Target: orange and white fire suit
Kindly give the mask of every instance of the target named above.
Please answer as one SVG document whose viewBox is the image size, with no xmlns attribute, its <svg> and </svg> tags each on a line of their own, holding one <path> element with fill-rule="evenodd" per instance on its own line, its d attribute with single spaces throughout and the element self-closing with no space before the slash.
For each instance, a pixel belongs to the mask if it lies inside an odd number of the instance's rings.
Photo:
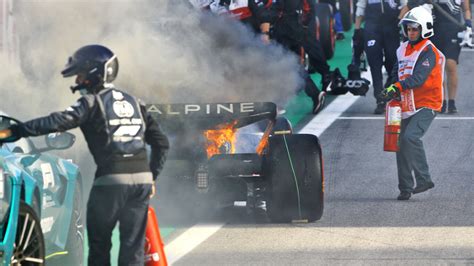
<svg viewBox="0 0 474 266">
<path fill-rule="evenodd" d="M 443 92 L 443 81 L 445 58 L 443 54 L 426 38 L 415 43 L 405 42 L 401 44 L 397 51 L 397 59 L 398 63 L 394 68 L 398 76 L 398 82 L 393 84 L 401 91 L 402 109 L 402 119 L 399 140 L 400 150 L 396 153 L 398 176 L 399 183 L 398 186 L 401 193 L 420 193 L 416 191 L 426 188 L 433 188 L 434 186 L 429 169 L 422 139 L 429 128 L 436 115 L 436 111 L 440 111 L 442 106 Z M 416 188 L 414 182 L 416 179 Z"/>
<path fill-rule="evenodd" d="M 408 42 L 403 42 L 397 50 L 398 67 L 394 70 L 398 72 L 398 80 L 395 84 L 401 92 L 402 106 L 402 118 L 408 118 L 414 114 L 422 108 L 428 108 L 437 111 L 441 111 L 443 96 L 443 84 L 445 57 L 427 38 L 413 45 Z"/>
</svg>

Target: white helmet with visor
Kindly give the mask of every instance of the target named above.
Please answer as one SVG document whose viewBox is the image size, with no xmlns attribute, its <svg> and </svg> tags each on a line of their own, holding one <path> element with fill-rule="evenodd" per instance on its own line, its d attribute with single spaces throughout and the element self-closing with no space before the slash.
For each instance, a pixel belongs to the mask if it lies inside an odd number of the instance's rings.
<svg viewBox="0 0 474 266">
<path fill-rule="evenodd" d="M 414 8 L 407 12 L 400 22 L 399 24 L 405 37 L 407 37 L 407 27 L 418 27 L 421 31 L 421 38 L 426 39 L 430 38 L 434 35 L 433 24 L 433 18 L 430 12 L 425 8 L 420 6 Z"/>
</svg>

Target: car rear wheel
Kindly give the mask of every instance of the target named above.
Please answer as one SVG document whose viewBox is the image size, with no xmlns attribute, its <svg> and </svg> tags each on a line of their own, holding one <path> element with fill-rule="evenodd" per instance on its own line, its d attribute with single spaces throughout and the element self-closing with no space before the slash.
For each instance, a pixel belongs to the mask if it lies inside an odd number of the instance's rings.
<svg viewBox="0 0 474 266">
<path fill-rule="evenodd" d="M 321 150 L 317 136 L 306 134 L 299 134 L 297 135 L 282 135 L 272 136 L 269 140 L 269 146 L 264 159 L 263 168 L 264 173 L 267 184 L 266 190 L 267 210 L 268 216 L 272 222 L 282 223 L 291 222 L 297 220 L 304 220 L 312 222 L 320 219 L 323 213 L 323 175 Z"/>
<path fill-rule="evenodd" d="M 319 24 L 318 23 L 319 31 L 319 40 L 323 48 L 326 59 L 330 60 L 333 56 L 335 51 L 335 40 L 334 23 L 333 12 L 332 8 L 330 4 L 322 3 L 317 3 L 315 9 Z"/>
<path fill-rule="evenodd" d="M 32 207 L 21 201 L 20 206 L 16 236 L 14 246 L 15 244 L 13 255 L 11 259 L 11 265 L 17 266 L 18 265 L 44 265 L 45 258 L 45 247 L 44 238 L 41 227 L 40 220 L 38 216 Z"/>
</svg>

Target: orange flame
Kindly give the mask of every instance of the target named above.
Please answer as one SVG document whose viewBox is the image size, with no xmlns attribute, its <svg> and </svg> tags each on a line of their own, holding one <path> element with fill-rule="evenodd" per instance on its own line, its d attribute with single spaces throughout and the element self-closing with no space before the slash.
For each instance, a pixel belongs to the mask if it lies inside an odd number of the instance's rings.
<svg viewBox="0 0 474 266">
<path fill-rule="evenodd" d="M 206 150 L 208 159 L 212 157 L 212 156 L 216 154 L 227 153 L 235 153 L 235 146 L 234 146 L 236 138 L 235 133 L 238 128 L 235 128 L 236 122 L 231 123 L 223 125 L 220 129 L 212 130 L 208 130 L 204 132 L 204 136 L 206 137 L 207 141 L 207 146 Z M 228 149 L 223 145 L 229 145 L 230 151 L 222 151 L 223 148 Z"/>
<path fill-rule="evenodd" d="M 270 121 L 268 126 L 267 127 L 259 144 L 257 147 L 256 152 L 261 157 L 265 149 L 268 145 L 269 136 L 273 128 L 273 121 Z"/>
</svg>

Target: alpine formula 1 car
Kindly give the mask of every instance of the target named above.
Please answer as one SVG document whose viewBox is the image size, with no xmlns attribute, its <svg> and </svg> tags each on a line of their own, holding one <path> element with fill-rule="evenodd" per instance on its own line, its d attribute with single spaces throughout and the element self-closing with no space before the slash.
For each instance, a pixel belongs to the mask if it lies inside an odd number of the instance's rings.
<svg viewBox="0 0 474 266">
<path fill-rule="evenodd" d="M 69 161 L 44 152 L 49 150 L 70 148 L 73 144 L 76 138 L 68 132 L 46 135 L 47 148 L 37 148 L 30 139 L 9 139 L 7 143 L 0 143 L 0 265 L 83 265 L 83 228 L 82 205 L 82 182 L 80 173 L 77 166 Z M 0 113 L 0 129 L 5 129 L 17 121 Z"/>
<path fill-rule="evenodd" d="M 147 106 L 147 110 L 155 117 L 171 141 L 171 148 L 163 171 L 160 175 L 158 183 L 158 194 L 163 201 L 172 197 L 172 202 L 184 201 L 195 208 L 200 207 L 216 207 L 233 206 L 235 202 L 245 201 L 247 208 L 260 208 L 262 204 L 268 218 L 273 222 L 280 223 L 298 220 L 311 222 L 320 219 L 323 213 L 323 197 L 324 185 L 321 148 L 318 137 L 307 134 L 293 134 L 290 122 L 282 117 L 277 117 L 276 104 L 269 102 L 182 104 L 152 104 Z"/>
</svg>

